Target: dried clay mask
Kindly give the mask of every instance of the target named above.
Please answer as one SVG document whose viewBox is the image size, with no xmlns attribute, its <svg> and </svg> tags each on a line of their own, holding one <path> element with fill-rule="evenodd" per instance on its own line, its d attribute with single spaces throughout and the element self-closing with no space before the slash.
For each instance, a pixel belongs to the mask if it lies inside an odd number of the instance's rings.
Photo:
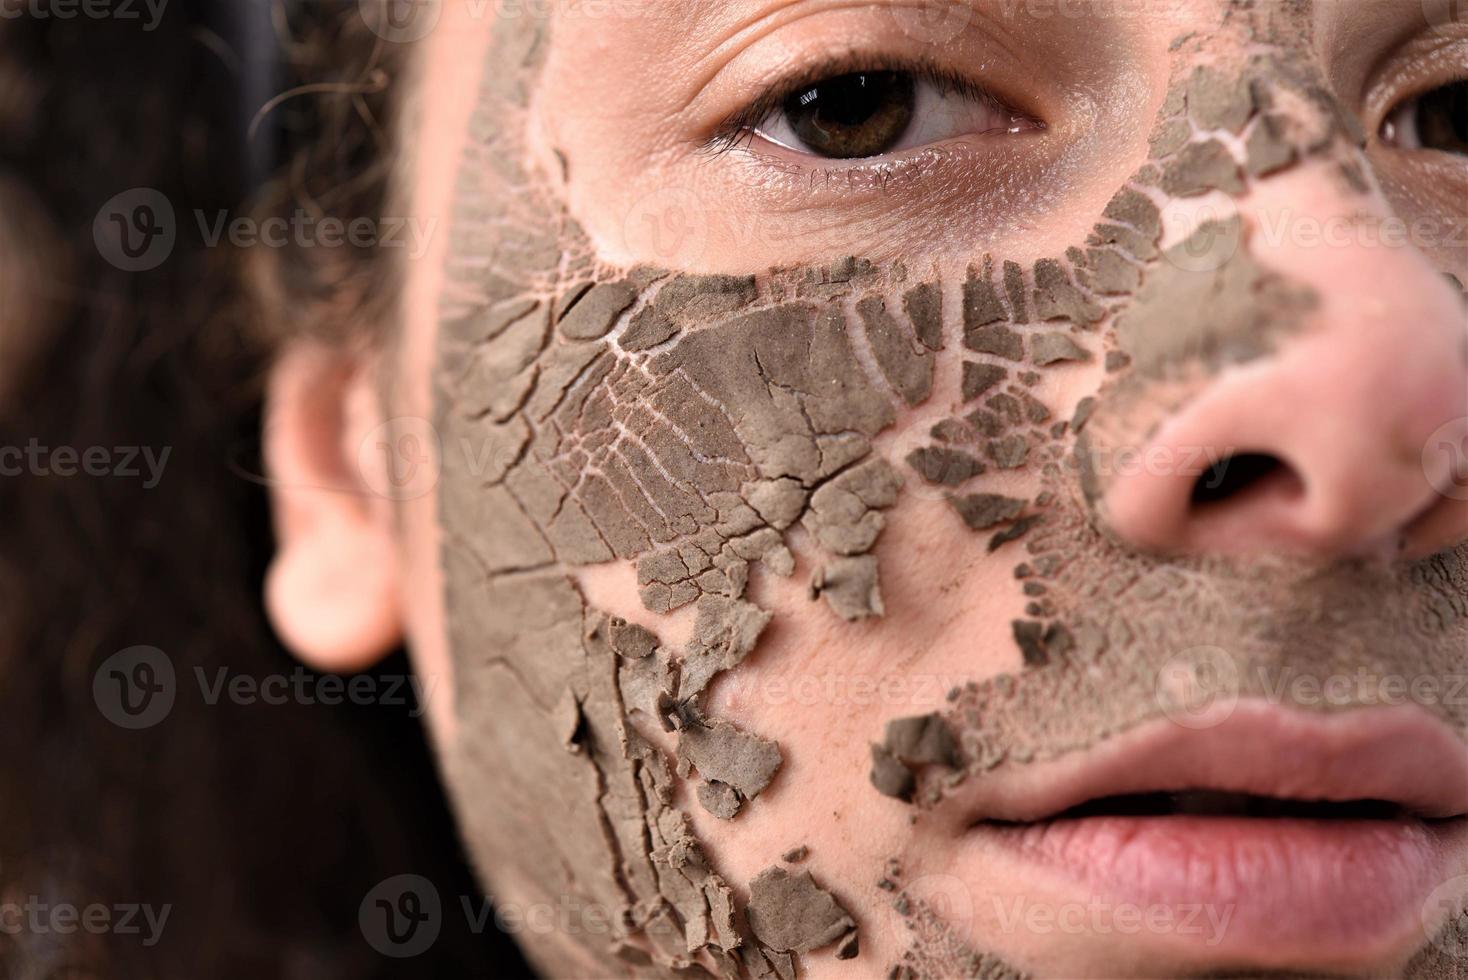
<svg viewBox="0 0 1468 980">
<path fill-rule="evenodd" d="M 939 874 L 919 847 L 898 846 L 860 881 L 824 872 L 820 850 L 791 849 L 753 877 L 730 878 L 698 839 L 691 813 L 737 825 L 756 814 L 772 786 L 798 796 L 790 747 L 721 715 L 711 692 L 763 657 L 788 608 L 770 596 L 800 595 L 801 612 L 877 631 L 899 603 L 925 600 L 884 587 L 888 526 L 910 498 L 942 502 L 946 533 L 1012 573 L 1002 626 L 1016 669 L 955 683 L 936 709 L 884 720 L 862 735 L 859 779 L 876 805 L 910 807 L 912 836 L 958 832 L 977 815 L 1019 821 L 1037 816 L 994 792 L 996 777 L 1062 759 L 1189 710 L 1158 696 L 1158 677 L 1225 671 L 1235 700 L 1279 696 L 1266 682 L 1294 662 L 1326 674 L 1452 675 L 1468 641 L 1468 550 L 1323 562 L 1284 556 L 1151 555 L 1116 532 L 1107 503 L 1119 453 L 1145 440 L 1223 372 L 1261 363 L 1308 329 L 1323 300 L 1319 290 L 1264 261 L 1253 223 L 1237 212 L 1177 228 L 1179 202 L 1240 199 L 1261 183 L 1309 166 L 1340 195 L 1379 201 L 1360 123 L 1319 75 L 1293 5 L 1232 9 L 1215 36 L 1182 36 L 1172 45 L 1172 82 L 1151 131 L 1150 152 L 1072 246 L 1034 262 L 979 251 L 948 276 L 927 260 L 837 256 L 748 276 L 606 264 L 572 215 L 553 175 L 531 164 L 524 131 L 552 28 L 527 19 L 497 30 L 461 177 L 434 384 L 442 440 L 489 447 L 487 469 L 448 454 L 438 496 L 458 731 L 444 762 L 466 836 L 490 884 L 616 910 L 609 931 L 571 930 L 528 951 L 553 976 L 601 969 L 638 976 L 796 977 L 818 959 L 850 962 L 856 976 L 1017 978 L 1025 973 L 977 945 L 916 882 Z M 607 566 L 635 570 L 640 610 L 597 608 L 590 583 Z M 876 923 L 862 902 L 901 923 L 905 951 L 878 963 L 861 941 Z M 1407 977 L 1452 976 L 1468 967 L 1438 943 L 1408 968 Z M 1050 377 L 1068 370 L 1091 378 L 1085 398 L 1057 399 Z M 1453 733 L 1468 731 L 1461 702 L 1433 708 Z M 1362 701 L 1346 696 L 1314 709 L 1345 715 Z"/>
</svg>

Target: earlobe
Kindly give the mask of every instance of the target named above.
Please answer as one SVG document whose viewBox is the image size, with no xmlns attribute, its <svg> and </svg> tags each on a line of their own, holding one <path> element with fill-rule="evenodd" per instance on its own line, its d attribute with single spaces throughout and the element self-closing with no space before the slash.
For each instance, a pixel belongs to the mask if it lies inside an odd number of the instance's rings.
<svg viewBox="0 0 1468 980">
<path fill-rule="evenodd" d="M 306 664 L 321 671 L 349 672 L 368 668 L 401 643 L 403 632 L 398 554 L 395 546 L 393 502 L 374 491 L 372 475 L 361 472 L 360 446 L 382 422 L 372 360 L 360 354 L 309 342 L 289 344 L 271 370 L 262 440 L 276 535 L 276 550 L 265 581 L 265 609 L 280 639 Z"/>
</svg>

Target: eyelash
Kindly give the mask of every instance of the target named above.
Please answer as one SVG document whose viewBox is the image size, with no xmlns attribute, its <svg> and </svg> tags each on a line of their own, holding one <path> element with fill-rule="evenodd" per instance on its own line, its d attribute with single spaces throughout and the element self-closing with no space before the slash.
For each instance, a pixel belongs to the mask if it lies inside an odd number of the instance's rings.
<svg viewBox="0 0 1468 980">
<path fill-rule="evenodd" d="M 1435 80 L 1429 85 L 1420 85 L 1410 90 L 1411 94 L 1397 97 L 1391 108 L 1392 113 L 1396 111 L 1406 104 L 1419 100 L 1435 92 L 1439 89 L 1468 81 L 1468 68 L 1456 70 L 1444 77 Z"/>
<path fill-rule="evenodd" d="M 971 79 L 927 59 L 876 55 L 850 54 L 830 59 L 792 74 L 789 78 L 773 84 L 747 106 L 727 116 L 704 143 L 704 148 L 718 154 L 746 146 L 757 136 L 757 127 L 781 109 L 789 98 L 822 82 L 845 75 L 866 72 L 901 72 L 934 86 L 944 95 L 957 95 L 985 103 L 1002 112 L 1017 111 Z"/>
</svg>

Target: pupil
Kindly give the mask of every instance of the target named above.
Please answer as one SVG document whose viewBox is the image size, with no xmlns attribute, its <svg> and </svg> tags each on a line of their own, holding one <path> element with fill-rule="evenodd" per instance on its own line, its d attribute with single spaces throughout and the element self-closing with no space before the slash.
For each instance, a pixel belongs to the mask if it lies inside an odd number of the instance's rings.
<svg viewBox="0 0 1468 980">
<path fill-rule="evenodd" d="M 1468 154 L 1468 80 L 1441 87 L 1423 97 L 1420 109 L 1420 128 L 1423 145 L 1429 148 Z"/>
<path fill-rule="evenodd" d="M 844 159 L 876 156 L 888 151 L 898 142 L 911 123 L 915 101 L 915 86 L 911 75 L 899 72 L 864 72 L 835 77 L 808 88 L 787 99 L 783 111 L 794 132 L 810 151 L 822 156 Z"/>
</svg>

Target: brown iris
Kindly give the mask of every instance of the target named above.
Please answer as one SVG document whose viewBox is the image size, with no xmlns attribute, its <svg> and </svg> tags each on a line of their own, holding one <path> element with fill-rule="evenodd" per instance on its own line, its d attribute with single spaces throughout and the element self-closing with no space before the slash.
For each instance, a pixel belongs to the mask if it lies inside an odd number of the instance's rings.
<svg viewBox="0 0 1468 980">
<path fill-rule="evenodd" d="M 861 72 L 832 78 L 801 90 L 785 101 L 783 111 L 794 132 L 810 152 L 829 158 L 848 159 L 878 156 L 891 150 L 909 128 L 914 115 L 915 87 L 912 75 L 900 72 Z"/>
<path fill-rule="evenodd" d="M 1423 96 L 1419 101 L 1417 127 L 1423 148 L 1468 155 L 1468 81 L 1460 81 L 1439 88 Z"/>
</svg>

